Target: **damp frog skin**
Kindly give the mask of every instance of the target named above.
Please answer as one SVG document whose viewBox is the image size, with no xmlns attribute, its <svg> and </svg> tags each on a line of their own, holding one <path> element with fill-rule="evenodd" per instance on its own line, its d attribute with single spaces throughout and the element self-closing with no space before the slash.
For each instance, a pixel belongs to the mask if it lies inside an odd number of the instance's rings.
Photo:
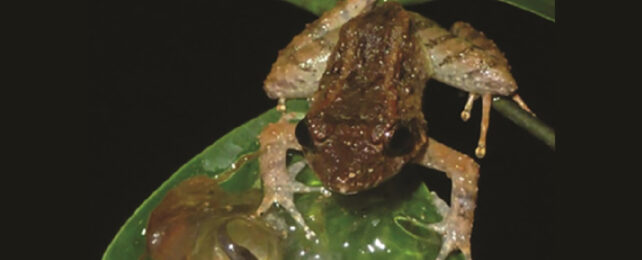
<svg viewBox="0 0 642 260">
<path fill-rule="evenodd" d="M 512 95 L 516 101 L 522 101 L 515 94 L 517 87 L 509 72 L 506 60 L 494 43 L 465 23 L 456 23 L 449 32 L 432 21 L 415 13 L 405 11 L 399 4 L 390 2 L 377 5 L 374 0 L 345 0 L 327 12 L 303 31 L 281 52 L 265 82 L 264 88 L 270 98 L 279 99 L 278 109 L 284 111 L 285 99 L 307 97 L 311 107 L 307 114 L 297 125 L 289 122 L 297 115 L 285 113 L 278 122 L 267 126 L 260 135 L 260 167 L 265 196 L 256 214 L 264 213 L 275 203 L 281 205 L 305 231 L 308 238 L 316 236 L 293 204 L 293 194 L 299 192 L 321 192 L 328 194 L 327 190 L 344 194 L 353 194 L 376 186 L 398 173 L 405 164 L 412 163 L 445 172 L 452 182 L 451 206 L 439 199 L 435 203 L 444 220 L 430 226 L 442 235 L 442 247 L 437 259 L 444 260 L 453 250 L 460 250 L 467 259 L 471 259 L 470 240 L 476 202 L 479 165 L 471 158 L 427 136 L 428 127 L 422 112 L 422 93 L 427 80 L 433 78 L 469 92 L 470 96 L 461 118 L 467 119 L 474 99 L 483 95 L 482 131 L 477 152 L 478 156 L 483 156 L 491 95 Z M 296 175 L 307 163 L 316 173 L 324 187 L 308 187 L 295 181 Z M 302 150 L 306 161 L 286 167 L 286 153 L 287 149 Z"/>
</svg>

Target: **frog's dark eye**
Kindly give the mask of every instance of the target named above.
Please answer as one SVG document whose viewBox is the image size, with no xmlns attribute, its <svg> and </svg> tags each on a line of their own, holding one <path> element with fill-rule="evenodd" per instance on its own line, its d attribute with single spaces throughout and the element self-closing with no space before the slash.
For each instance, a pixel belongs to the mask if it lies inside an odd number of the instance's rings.
<svg viewBox="0 0 642 260">
<path fill-rule="evenodd" d="M 395 132 L 385 148 L 386 155 L 391 156 L 399 156 L 407 154 L 413 150 L 414 140 L 413 136 L 408 127 L 404 126 L 400 126 Z"/>
<path fill-rule="evenodd" d="M 306 118 L 303 118 L 297 125 L 295 131 L 295 135 L 297 139 L 298 142 L 305 148 L 309 149 L 313 148 L 313 141 L 311 135 L 310 135 Z"/>
</svg>

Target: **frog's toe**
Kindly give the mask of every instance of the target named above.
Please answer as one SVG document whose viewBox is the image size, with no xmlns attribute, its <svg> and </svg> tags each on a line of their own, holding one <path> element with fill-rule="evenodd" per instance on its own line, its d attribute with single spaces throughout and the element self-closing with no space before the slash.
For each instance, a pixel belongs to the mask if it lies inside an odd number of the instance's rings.
<svg viewBox="0 0 642 260">
<path fill-rule="evenodd" d="M 260 204 L 255 213 L 256 216 L 261 216 L 271 208 L 273 203 L 277 201 L 276 194 L 273 192 L 267 192 L 267 190 L 264 194 L 261 204 Z"/>
<path fill-rule="evenodd" d="M 449 206 L 444 200 L 440 198 L 436 192 L 432 191 L 431 190 L 432 201 L 439 215 L 443 216 L 447 216 L 450 211 L 450 207 Z"/>
<path fill-rule="evenodd" d="M 322 194 L 323 196 L 328 197 L 332 194 L 331 193 L 330 191 L 321 186 L 317 187 L 308 186 L 302 183 L 298 182 L 294 182 L 293 184 L 292 182 L 291 188 L 294 193 L 305 193 L 318 192 Z"/>
<path fill-rule="evenodd" d="M 466 260 L 472 260 L 470 245 L 470 236 L 472 227 L 472 223 L 460 217 L 449 215 L 445 219 L 438 223 L 432 224 L 429 227 L 442 235 L 442 245 L 439 254 L 435 260 L 445 260 L 453 251 L 458 250 L 462 252 Z"/>
<path fill-rule="evenodd" d="M 306 223 L 301 213 L 297 210 L 293 201 L 294 200 L 286 200 L 284 201 L 279 202 L 279 205 L 283 207 L 286 211 L 287 210 L 291 217 L 300 225 L 304 232 L 307 239 L 311 240 L 317 237 L 315 233 Z"/>
<path fill-rule="evenodd" d="M 327 191 L 322 187 L 310 187 L 298 182 L 292 182 L 287 185 L 273 187 L 265 190 L 263 201 L 255 213 L 260 216 L 271 208 L 272 204 L 276 204 L 283 209 L 287 211 L 292 218 L 301 228 L 304 232 L 306 237 L 311 240 L 317 237 L 313 230 L 307 225 L 303 216 L 298 210 L 294 202 L 294 194 L 297 193 L 316 192 L 320 192 L 326 196 L 324 191 Z"/>
<path fill-rule="evenodd" d="M 477 94 L 470 92 L 469 92 L 467 101 L 461 113 L 461 117 L 464 122 L 469 121 L 467 120 L 471 117 L 470 116 L 474 101 L 478 96 Z"/>
<path fill-rule="evenodd" d="M 321 186 L 317 187 L 308 186 L 295 180 L 296 177 L 303 169 L 307 165 L 305 161 L 300 161 L 290 165 L 288 168 L 288 172 L 290 180 L 290 183 L 288 188 L 291 192 L 296 193 L 303 193 L 318 192 L 327 197 L 331 195 L 330 191 Z"/>
</svg>

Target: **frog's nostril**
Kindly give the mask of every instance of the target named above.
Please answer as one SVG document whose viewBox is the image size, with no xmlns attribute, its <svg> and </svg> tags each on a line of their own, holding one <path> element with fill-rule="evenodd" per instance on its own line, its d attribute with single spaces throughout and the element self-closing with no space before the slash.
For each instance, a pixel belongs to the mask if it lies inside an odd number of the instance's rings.
<svg viewBox="0 0 642 260">
<path fill-rule="evenodd" d="M 310 135 L 307 123 L 307 118 L 303 118 L 297 125 L 295 131 L 295 135 L 297 140 L 304 148 L 308 149 L 312 149 L 313 147 L 313 141 Z"/>
</svg>

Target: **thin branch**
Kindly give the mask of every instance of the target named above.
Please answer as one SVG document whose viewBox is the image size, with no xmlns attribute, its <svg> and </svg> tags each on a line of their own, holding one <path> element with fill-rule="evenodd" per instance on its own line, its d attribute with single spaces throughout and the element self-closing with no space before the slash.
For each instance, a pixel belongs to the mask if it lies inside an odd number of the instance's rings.
<svg viewBox="0 0 642 260">
<path fill-rule="evenodd" d="M 502 97 L 494 98 L 492 105 L 494 109 L 519 126 L 525 129 L 530 133 L 542 141 L 552 149 L 555 150 L 555 130 L 541 121 L 541 120 L 520 108 L 517 104 L 510 100 Z"/>
</svg>

